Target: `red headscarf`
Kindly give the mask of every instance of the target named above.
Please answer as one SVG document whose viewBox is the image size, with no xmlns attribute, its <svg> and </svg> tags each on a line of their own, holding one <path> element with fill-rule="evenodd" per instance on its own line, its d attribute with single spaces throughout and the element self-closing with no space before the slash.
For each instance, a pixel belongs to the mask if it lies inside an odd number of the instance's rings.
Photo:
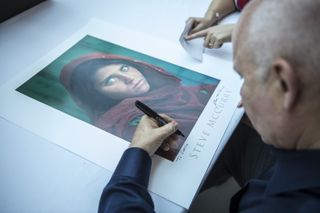
<svg viewBox="0 0 320 213">
<path fill-rule="evenodd" d="M 131 59 L 126 57 L 101 53 L 95 53 L 83 56 L 71 62 L 64 67 L 60 75 L 60 80 L 78 104 L 77 98 L 70 89 L 70 80 L 74 70 L 78 66 L 82 63 L 89 60 L 101 58 L 106 59 L 120 59 L 136 63 L 145 69 L 139 70 L 145 77 L 152 88 L 149 92 L 138 97 L 127 98 L 117 103 L 113 106 L 107 109 L 98 116 L 92 117 L 94 125 L 106 131 L 124 139 L 131 141 L 136 126 L 143 114 L 134 104 L 136 100 L 140 100 L 158 113 L 164 113 L 175 119 L 178 123 L 180 130 L 185 134 L 185 138 L 179 137 L 179 147 L 175 150 L 164 151 L 160 149 L 156 152 L 160 155 L 170 160 L 174 160 L 184 141 L 189 134 L 214 90 L 215 85 L 206 85 L 191 87 L 182 86 L 179 79 L 174 76 L 167 73 L 163 69 L 144 62 Z"/>
</svg>

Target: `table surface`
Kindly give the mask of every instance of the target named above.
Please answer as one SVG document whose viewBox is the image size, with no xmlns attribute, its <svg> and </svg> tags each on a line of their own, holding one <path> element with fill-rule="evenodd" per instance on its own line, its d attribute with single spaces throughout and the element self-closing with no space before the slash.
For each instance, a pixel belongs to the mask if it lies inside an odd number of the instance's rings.
<svg viewBox="0 0 320 213">
<path fill-rule="evenodd" d="M 136 1 L 122 0 L 94 0 L 88 1 L 66 0 L 49 0 L 23 13 L 0 24 L 0 68 L 1 72 L 0 81 L 1 85 L 28 67 L 83 26 L 92 18 L 96 18 L 122 26 L 173 42 L 177 42 L 184 25 L 185 20 L 191 16 L 202 16 L 211 0 L 200 1 L 192 0 L 140 0 Z M 102 190 L 111 176 L 110 172 L 40 137 L 5 120 L 0 117 L 0 167 L 1 171 L 0 180 L 0 212 L 96 212 Z M 155 202 L 156 212 L 184 212 L 182 208 L 156 195 L 152 195 Z M 213 56 L 217 56 L 231 61 L 231 45 L 225 45 L 222 49 L 207 52 Z"/>
</svg>

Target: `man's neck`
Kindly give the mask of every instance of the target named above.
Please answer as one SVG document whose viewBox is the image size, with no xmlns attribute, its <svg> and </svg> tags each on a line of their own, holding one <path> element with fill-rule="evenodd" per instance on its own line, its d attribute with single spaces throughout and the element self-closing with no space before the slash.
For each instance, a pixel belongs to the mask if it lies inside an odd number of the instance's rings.
<svg viewBox="0 0 320 213">
<path fill-rule="evenodd" d="M 314 128 L 318 126 L 319 125 L 310 125 L 308 129 L 307 125 L 306 127 L 298 140 L 297 139 L 296 148 L 298 150 L 305 150 L 320 149 L 320 127 L 318 128 Z"/>
</svg>

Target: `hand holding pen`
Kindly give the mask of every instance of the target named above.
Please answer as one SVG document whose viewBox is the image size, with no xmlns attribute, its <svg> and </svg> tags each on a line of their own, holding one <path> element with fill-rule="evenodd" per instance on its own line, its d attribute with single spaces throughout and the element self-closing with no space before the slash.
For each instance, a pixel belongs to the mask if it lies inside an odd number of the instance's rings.
<svg viewBox="0 0 320 213">
<path fill-rule="evenodd" d="M 166 123 L 160 127 L 156 124 L 154 119 L 148 116 L 144 115 L 141 120 L 139 124 L 133 137 L 132 143 L 131 143 L 130 147 L 136 147 L 141 148 L 148 152 L 150 156 L 154 154 L 157 149 L 161 146 L 164 151 L 168 151 L 172 147 L 177 146 L 176 142 L 178 138 L 178 134 L 174 134 L 177 129 L 177 123 L 173 119 L 166 115 L 161 114 L 162 119 L 164 119 Z"/>
<path fill-rule="evenodd" d="M 176 142 L 178 136 L 176 134 L 172 134 L 177 130 L 178 123 L 173 120 L 169 117 L 165 115 L 162 115 L 167 119 L 172 121 L 161 127 L 159 127 L 151 118 L 144 114 L 141 119 L 141 120 L 133 136 L 132 143 L 131 141 L 130 147 L 137 147 L 142 149 L 146 151 L 151 156 L 156 152 L 159 147 L 166 151 L 170 150 L 169 146 L 170 146 Z M 166 150 L 165 146 L 169 148 Z"/>
<path fill-rule="evenodd" d="M 154 111 L 149 107 L 141 102 L 137 100 L 135 103 L 136 107 L 138 108 L 147 115 L 155 120 L 159 126 L 159 127 L 163 126 L 168 123 L 166 120 L 157 113 Z M 178 130 L 174 133 L 183 137 L 184 137 L 183 133 L 179 130 Z"/>
</svg>

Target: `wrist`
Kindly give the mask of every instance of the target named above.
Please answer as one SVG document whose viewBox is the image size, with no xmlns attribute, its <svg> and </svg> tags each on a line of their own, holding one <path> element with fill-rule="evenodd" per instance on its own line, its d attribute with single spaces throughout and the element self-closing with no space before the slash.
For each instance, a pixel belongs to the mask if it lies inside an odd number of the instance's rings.
<svg viewBox="0 0 320 213">
<path fill-rule="evenodd" d="M 135 144 L 131 143 L 129 146 L 129 148 L 133 148 L 142 150 L 147 153 L 149 153 L 147 154 L 151 157 L 154 153 L 153 151 L 152 153 L 151 147 L 140 144 Z"/>
<path fill-rule="evenodd" d="M 208 10 L 210 11 L 207 11 L 204 17 L 210 20 L 212 23 L 213 24 L 219 21 L 221 17 L 221 15 L 218 11 L 212 10 Z"/>
</svg>

